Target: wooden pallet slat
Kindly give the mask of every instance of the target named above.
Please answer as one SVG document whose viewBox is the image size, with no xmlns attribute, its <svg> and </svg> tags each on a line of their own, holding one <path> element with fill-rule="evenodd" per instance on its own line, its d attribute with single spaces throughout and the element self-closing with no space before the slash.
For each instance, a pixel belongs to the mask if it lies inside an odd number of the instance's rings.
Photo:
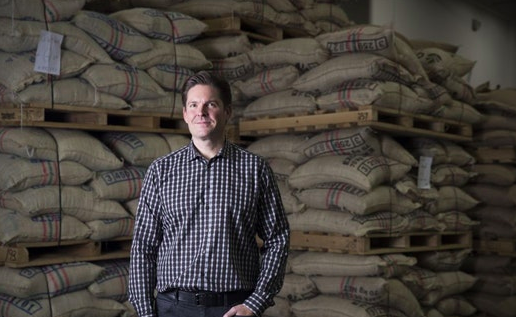
<svg viewBox="0 0 516 317">
<path fill-rule="evenodd" d="M 279 115 L 275 117 L 245 118 L 240 119 L 240 135 L 257 136 L 278 133 L 291 133 L 312 131 L 319 130 L 326 130 L 340 128 L 346 128 L 358 126 L 369 126 L 374 129 L 407 136 L 422 136 L 444 138 L 456 141 L 472 141 L 472 128 L 471 124 L 462 123 L 426 115 L 411 114 L 392 109 L 386 109 L 373 106 L 362 106 L 357 109 L 348 109 L 331 112 L 317 112 L 301 115 Z"/>
<path fill-rule="evenodd" d="M 128 258 L 131 242 L 131 237 L 122 237 L 106 241 L 95 241 L 87 239 L 83 240 L 52 242 L 36 242 L 18 243 L 10 245 L 4 245 L 0 246 L 0 254 L 4 254 L 3 261 L 5 266 L 19 268 L 23 267 L 49 265 L 68 262 L 87 261 L 95 261 L 113 259 Z"/>
<path fill-rule="evenodd" d="M 374 254 L 397 253 L 416 252 L 468 248 L 472 248 L 472 232 L 424 232 L 404 233 L 382 234 L 371 234 L 363 237 L 351 236 L 319 232 L 306 232 L 293 230 L 291 233 L 291 249 L 356 254 L 363 255 Z"/>
<path fill-rule="evenodd" d="M 182 117 L 168 114 L 142 112 L 127 110 L 109 109 L 63 105 L 32 104 L 21 107 L 14 105 L 5 105 L 0 105 L 0 125 L 5 126 L 25 126 L 51 128 L 64 128 L 103 131 L 155 132 L 158 133 L 170 133 L 189 134 L 188 130 L 184 122 Z"/>
<path fill-rule="evenodd" d="M 506 146 L 504 147 L 480 147 L 471 150 L 471 153 L 475 158 L 478 163 L 488 164 L 491 163 L 499 163 L 512 164 L 516 163 L 516 147 L 510 146 Z"/>
</svg>

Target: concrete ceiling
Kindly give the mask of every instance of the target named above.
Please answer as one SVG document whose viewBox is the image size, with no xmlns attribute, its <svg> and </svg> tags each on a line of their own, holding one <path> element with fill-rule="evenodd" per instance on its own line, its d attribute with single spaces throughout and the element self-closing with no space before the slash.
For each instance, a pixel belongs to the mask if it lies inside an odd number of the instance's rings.
<svg viewBox="0 0 516 317">
<path fill-rule="evenodd" d="M 467 2 L 491 13 L 497 17 L 512 23 L 516 23 L 516 0 L 464 0 Z"/>
</svg>

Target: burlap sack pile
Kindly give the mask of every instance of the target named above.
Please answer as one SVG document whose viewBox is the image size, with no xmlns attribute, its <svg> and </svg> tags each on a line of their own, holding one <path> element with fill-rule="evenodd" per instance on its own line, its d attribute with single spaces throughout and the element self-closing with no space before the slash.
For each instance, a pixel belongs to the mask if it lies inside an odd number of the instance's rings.
<svg viewBox="0 0 516 317">
<path fill-rule="evenodd" d="M 196 19 L 181 13 L 149 8 L 133 8 L 116 12 L 110 15 L 83 9 L 85 1 L 57 1 L 46 6 L 58 12 L 48 12 L 52 19 L 42 17 L 32 8 L 21 8 L 18 1 L 15 5 L 5 4 L 0 7 L 0 30 L 0 62 L 4 68 L 16 70 L 1 73 L 0 80 L 2 100 L 18 104 L 39 103 L 51 103 L 113 109 L 132 109 L 180 114 L 182 105 L 178 93 L 185 79 L 197 70 L 211 68 L 211 64 L 199 50 L 188 44 L 205 30 L 207 25 Z M 64 35 L 60 75 L 50 82 L 47 75 L 33 71 L 36 50 L 42 29 Z"/>
<path fill-rule="evenodd" d="M 485 120 L 483 114 L 476 109 L 477 95 L 475 91 L 464 78 L 470 73 L 475 66 L 476 62 L 466 58 L 459 54 L 450 52 L 435 46 L 428 46 L 415 50 L 416 54 L 428 75 L 429 79 L 445 89 L 451 98 L 443 103 L 443 106 L 432 113 L 432 115 L 461 122 L 473 124 L 477 124 Z"/>
<path fill-rule="evenodd" d="M 286 275 L 283 287 L 275 299 L 283 310 L 277 309 L 267 309 L 264 315 L 272 317 L 281 316 L 319 316 L 323 315 L 340 316 L 379 316 L 387 311 L 394 316 L 424 316 L 420 305 L 412 293 L 400 280 L 400 276 L 416 263 L 416 259 L 400 254 L 389 254 L 378 256 L 368 256 L 313 252 L 308 251 L 294 254 L 291 260 L 290 270 Z M 287 311 L 284 307 L 291 306 L 291 312 Z"/>
<path fill-rule="evenodd" d="M 93 314 L 100 316 L 115 317 L 130 313 L 131 309 L 127 304 L 127 290 L 129 260 L 112 260 L 93 263 L 87 262 L 76 262 L 25 268 L 12 268 L 5 266 L 0 266 L 0 311 L 4 317 L 53 316 L 82 316 Z"/>
</svg>

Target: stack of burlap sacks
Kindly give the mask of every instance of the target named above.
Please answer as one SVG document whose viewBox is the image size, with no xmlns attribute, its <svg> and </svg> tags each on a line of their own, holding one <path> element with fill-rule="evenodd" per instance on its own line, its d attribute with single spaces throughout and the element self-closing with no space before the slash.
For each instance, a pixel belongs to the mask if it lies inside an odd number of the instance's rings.
<svg viewBox="0 0 516 317">
<path fill-rule="evenodd" d="M 479 175 L 463 189 L 482 203 L 470 211 L 469 215 L 480 223 L 474 230 L 475 237 L 484 243 L 490 240 L 508 239 L 513 242 L 516 237 L 516 168 L 513 163 L 509 163 L 514 157 L 496 157 L 498 150 L 514 151 L 516 144 L 515 139 L 516 90 L 505 88 L 491 89 L 488 84 L 477 87 L 477 99 L 476 108 L 485 115 L 486 120 L 474 126 L 474 139 L 470 146 L 474 153 L 476 148 L 483 148 L 485 158 L 488 162 L 474 165 L 472 169 Z M 516 258 L 503 255 L 492 254 L 478 254 L 467 266 L 471 273 L 478 277 L 478 282 L 468 296 L 482 311 L 491 316 L 516 317 L 516 299 L 514 290 L 516 286 Z M 487 151 L 494 150 L 490 156 Z M 506 163 L 497 163 L 498 160 Z"/>
<path fill-rule="evenodd" d="M 5 127 L 0 129 L 0 242 L 5 245 L 20 242 L 58 242 L 88 239 L 101 242 L 132 235 L 140 190 L 148 166 L 153 160 L 187 144 L 190 140 L 184 135 L 148 133 L 104 132 L 95 135 L 79 130 Z M 0 300 L 4 317 L 48 316 L 66 316 L 83 312 L 98 313 L 102 316 L 119 316 L 121 312 L 132 311 L 127 301 L 127 282 L 128 260 L 87 263 L 68 264 L 22 269 L 0 268 Z M 103 250 L 103 255 L 108 255 L 109 250 Z"/>
</svg>

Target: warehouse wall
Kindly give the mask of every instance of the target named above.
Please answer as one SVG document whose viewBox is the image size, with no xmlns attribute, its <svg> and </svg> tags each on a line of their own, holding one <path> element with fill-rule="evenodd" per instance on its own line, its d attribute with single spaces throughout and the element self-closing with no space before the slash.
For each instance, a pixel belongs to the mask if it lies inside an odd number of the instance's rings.
<svg viewBox="0 0 516 317">
<path fill-rule="evenodd" d="M 430 0 L 421 1 L 407 0 L 370 0 L 370 23 L 380 25 L 391 26 L 410 39 L 420 39 L 444 42 L 453 44 L 459 47 L 457 54 L 478 62 L 466 80 L 474 87 L 489 80 L 492 88 L 499 85 L 503 88 L 516 87 L 516 23 L 502 20 L 491 14 L 481 9 L 460 1 Z M 480 28 L 476 31 L 472 31 L 472 22 L 473 18 L 481 22 Z"/>
</svg>

